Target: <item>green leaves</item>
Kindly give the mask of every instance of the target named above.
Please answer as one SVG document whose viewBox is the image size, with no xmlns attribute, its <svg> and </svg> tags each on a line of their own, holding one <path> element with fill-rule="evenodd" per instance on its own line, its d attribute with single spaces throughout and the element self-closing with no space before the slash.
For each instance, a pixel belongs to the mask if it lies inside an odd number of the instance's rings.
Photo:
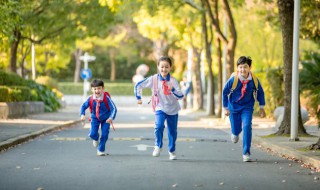
<svg viewBox="0 0 320 190">
<path fill-rule="evenodd" d="M 316 94 L 320 94 L 320 79 L 319 75 L 320 71 L 320 53 L 314 52 L 307 52 L 306 57 L 305 55 L 305 60 L 301 62 L 301 63 L 303 67 L 300 73 L 300 82 L 301 88 L 305 90 L 309 90 Z"/>
</svg>

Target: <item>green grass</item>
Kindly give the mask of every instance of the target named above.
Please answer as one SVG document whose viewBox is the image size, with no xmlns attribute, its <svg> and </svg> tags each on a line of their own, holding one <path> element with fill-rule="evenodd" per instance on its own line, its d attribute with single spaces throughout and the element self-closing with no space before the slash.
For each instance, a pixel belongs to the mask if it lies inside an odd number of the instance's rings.
<svg viewBox="0 0 320 190">
<path fill-rule="evenodd" d="M 134 85 L 130 82 L 121 81 L 119 82 L 106 82 L 105 85 L 105 90 L 111 94 L 111 96 L 116 95 L 124 95 L 133 96 L 134 94 Z M 63 94 L 68 95 L 82 95 L 83 93 L 83 83 L 63 82 L 61 82 L 58 84 L 58 88 Z M 143 95 L 151 95 L 151 90 L 149 89 L 144 89 L 143 91 Z"/>
</svg>

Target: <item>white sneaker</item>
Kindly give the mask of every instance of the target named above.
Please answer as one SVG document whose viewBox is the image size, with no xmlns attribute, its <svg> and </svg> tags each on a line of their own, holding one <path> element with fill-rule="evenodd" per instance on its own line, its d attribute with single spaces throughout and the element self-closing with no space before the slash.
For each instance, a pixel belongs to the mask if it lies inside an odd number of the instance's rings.
<svg viewBox="0 0 320 190">
<path fill-rule="evenodd" d="M 243 154 L 243 161 L 246 162 L 250 162 L 251 160 L 250 156 L 247 152 L 244 156 Z"/>
<path fill-rule="evenodd" d="M 155 146 L 154 149 L 152 156 L 155 157 L 159 157 L 160 155 L 161 149 L 159 147 Z"/>
<path fill-rule="evenodd" d="M 172 160 L 176 160 L 177 158 L 176 153 L 174 152 L 169 152 L 169 159 Z"/>
<path fill-rule="evenodd" d="M 235 135 L 231 134 L 231 140 L 233 143 L 237 143 L 239 141 L 239 137 Z"/>
<path fill-rule="evenodd" d="M 98 147 L 99 141 L 97 141 L 93 140 L 93 147 Z"/>
<path fill-rule="evenodd" d="M 100 152 L 102 151 L 97 150 L 97 155 L 100 156 L 105 156 L 106 155 L 105 152 Z"/>
</svg>

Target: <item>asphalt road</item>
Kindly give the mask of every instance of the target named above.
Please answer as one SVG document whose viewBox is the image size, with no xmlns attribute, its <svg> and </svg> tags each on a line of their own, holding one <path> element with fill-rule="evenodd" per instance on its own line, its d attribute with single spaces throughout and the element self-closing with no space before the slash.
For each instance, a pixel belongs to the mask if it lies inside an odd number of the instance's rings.
<svg viewBox="0 0 320 190">
<path fill-rule="evenodd" d="M 166 129 L 164 136 L 164 147 L 160 157 L 155 158 L 151 156 L 154 142 L 153 129 L 153 115 L 148 108 L 132 108 L 119 107 L 117 119 L 115 123 L 116 131 L 110 131 L 109 140 L 106 147 L 108 155 L 103 157 L 96 155 L 96 150 L 92 145 L 92 141 L 87 137 L 89 124 L 81 125 L 39 137 L 33 140 L 0 153 L 0 189 L 7 190 L 15 189 L 28 190 L 44 189 L 49 190 L 66 190 L 70 189 L 83 190 L 92 189 L 123 190 L 127 189 L 138 190 L 179 189 L 183 190 L 194 189 L 230 189 L 255 190 L 284 189 L 297 190 L 301 189 L 308 190 L 319 189 L 319 180 L 314 180 L 315 176 L 310 169 L 303 168 L 299 164 L 262 151 L 254 146 L 252 152 L 253 162 L 243 163 L 241 143 L 235 144 L 230 143 L 230 135 L 223 130 L 208 128 L 204 122 L 194 120 L 193 116 L 181 115 L 178 132 L 177 151 L 178 160 L 170 161 L 167 151 Z"/>
</svg>

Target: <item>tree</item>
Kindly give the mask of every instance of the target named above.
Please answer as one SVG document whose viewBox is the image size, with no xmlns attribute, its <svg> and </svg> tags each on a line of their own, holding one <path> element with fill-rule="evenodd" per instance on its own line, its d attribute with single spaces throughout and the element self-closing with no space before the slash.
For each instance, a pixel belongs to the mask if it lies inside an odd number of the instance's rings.
<svg viewBox="0 0 320 190">
<path fill-rule="evenodd" d="M 278 0 L 277 4 L 278 4 L 280 22 L 281 22 L 282 35 L 283 41 L 283 49 L 284 55 L 283 59 L 284 65 L 283 67 L 284 73 L 284 112 L 283 120 L 280 126 L 278 131 L 275 133 L 278 135 L 286 134 L 290 134 L 291 122 L 291 99 L 292 77 L 292 63 L 293 41 L 293 27 L 294 5 L 294 0 Z M 306 130 L 304 129 L 301 117 L 300 105 L 299 103 L 298 120 L 298 134 L 306 134 Z"/>
<path fill-rule="evenodd" d="M 318 127 L 320 127 L 320 80 L 319 76 L 320 70 L 320 53 L 315 52 L 311 52 L 306 55 L 306 56 L 304 60 L 302 61 L 302 65 L 303 67 L 300 73 L 300 78 L 301 78 L 300 82 L 302 90 L 307 91 L 308 96 L 313 98 L 315 102 L 314 104 L 314 108 L 316 111 L 318 122 Z M 310 149 L 319 150 L 320 148 L 320 138 L 319 138 L 317 143 L 313 144 L 309 146 Z"/>
<path fill-rule="evenodd" d="M 7 0 L 0 5 L 0 10 L 6 11 L 0 15 L 5 17 L 1 22 L 0 31 L 1 35 L 7 37 L 10 41 L 10 70 L 16 73 L 17 67 L 17 51 L 20 43 L 24 40 L 37 44 L 52 43 L 59 43 L 65 46 L 75 44 L 75 39 L 83 39 L 87 36 L 105 36 L 107 31 L 108 26 L 113 20 L 113 15 L 108 8 L 101 6 L 98 0 L 88 2 L 75 0 L 71 0 L 63 1 L 63 3 L 59 0 L 50 1 L 46 0 L 29 1 L 25 0 L 18 2 L 11 0 Z"/>
</svg>

